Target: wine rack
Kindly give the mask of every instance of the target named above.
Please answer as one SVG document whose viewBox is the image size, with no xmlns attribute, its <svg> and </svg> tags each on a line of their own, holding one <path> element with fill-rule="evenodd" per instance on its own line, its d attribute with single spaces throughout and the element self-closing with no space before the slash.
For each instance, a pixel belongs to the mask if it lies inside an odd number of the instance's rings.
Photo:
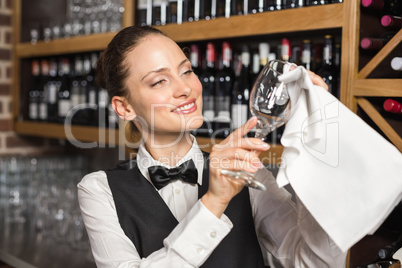
<svg viewBox="0 0 402 268">
<path fill-rule="evenodd" d="M 289 34 L 312 31 L 341 29 L 342 37 L 341 75 L 340 100 L 355 113 L 360 107 L 368 114 L 390 140 L 402 151 L 402 144 L 400 136 L 375 110 L 365 97 L 402 97 L 401 79 L 384 79 L 368 78 L 375 68 L 393 51 L 401 48 L 402 30 L 396 36 L 359 71 L 359 53 L 360 1 L 354 0 L 345 0 L 344 3 L 333 4 L 246 15 L 227 18 L 218 18 L 211 20 L 202 20 L 195 22 L 186 22 L 180 25 L 176 24 L 169 24 L 158 27 L 175 41 L 182 42 L 202 41 L 214 39 L 233 38 L 245 38 L 250 36 L 275 35 L 284 33 Z M 15 40 L 15 73 L 14 77 L 15 85 L 14 96 L 16 100 L 20 99 L 19 76 L 20 60 L 26 58 L 103 50 L 116 33 L 108 33 L 54 40 L 47 42 L 40 41 L 34 45 L 30 43 L 19 41 L 21 25 L 21 0 L 15 2 L 15 20 L 14 24 Z M 13 109 L 15 122 L 15 131 L 20 134 L 56 138 L 66 138 L 63 125 L 28 122 L 21 119 L 19 103 L 15 102 Z M 77 139 L 84 141 L 99 141 L 98 131 L 92 127 L 78 126 L 73 126 Z M 124 1 L 123 27 L 134 24 L 135 8 L 135 1 Z M 107 138 L 107 142 L 117 142 L 112 139 Z M 110 136 L 118 137 L 118 133 Z"/>
</svg>

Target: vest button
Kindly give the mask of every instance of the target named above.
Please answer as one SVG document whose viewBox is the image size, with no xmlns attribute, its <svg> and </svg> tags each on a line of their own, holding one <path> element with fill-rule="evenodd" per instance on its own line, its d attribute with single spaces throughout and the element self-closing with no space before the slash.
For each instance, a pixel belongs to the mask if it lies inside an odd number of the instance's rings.
<svg viewBox="0 0 402 268">
<path fill-rule="evenodd" d="M 181 190 L 179 189 L 175 189 L 175 194 L 179 195 L 181 192 Z"/>
<path fill-rule="evenodd" d="M 202 255 L 204 253 L 204 249 L 202 248 L 198 248 L 197 250 L 197 254 Z"/>
</svg>

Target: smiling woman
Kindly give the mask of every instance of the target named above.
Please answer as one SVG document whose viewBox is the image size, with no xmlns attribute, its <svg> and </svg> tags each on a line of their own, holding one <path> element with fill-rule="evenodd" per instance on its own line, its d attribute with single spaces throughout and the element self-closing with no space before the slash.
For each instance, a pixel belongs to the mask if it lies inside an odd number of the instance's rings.
<svg viewBox="0 0 402 268">
<path fill-rule="evenodd" d="M 285 267 L 344 267 L 346 254 L 340 251 L 299 201 L 296 207 L 289 192 L 277 186 L 275 179 L 267 169 L 259 169 L 263 166 L 258 157 L 261 152 L 270 149 L 261 139 L 244 137 L 257 123 L 256 118 L 252 118 L 219 144 L 214 145 L 210 155 L 202 152 L 190 131 L 202 126 L 202 85 L 192 70 L 190 62 L 178 45 L 160 31 L 150 27 L 138 27 L 132 26 L 122 30 L 115 36 L 103 54 L 97 66 L 100 85 L 108 90 L 113 108 L 122 119 L 130 121 L 143 137 L 136 158 L 120 164 L 114 168 L 87 174 L 78 185 L 78 196 L 81 210 L 90 240 L 93 254 L 98 267 L 265 267 L 264 256 L 267 251 L 280 260 Z M 222 168 L 233 170 L 242 170 L 253 173 L 259 170 L 257 177 L 267 188 L 265 192 L 247 188 L 224 177 L 220 172 Z"/>
</svg>

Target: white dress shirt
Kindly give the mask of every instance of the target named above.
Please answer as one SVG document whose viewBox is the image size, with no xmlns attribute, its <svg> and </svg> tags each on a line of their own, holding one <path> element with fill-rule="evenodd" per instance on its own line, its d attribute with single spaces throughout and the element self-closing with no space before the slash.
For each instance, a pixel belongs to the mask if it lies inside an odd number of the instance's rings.
<svg viewBox="0 0 402 268">
<path fill-rule="evenodd" d="M 206 208 L 198 198 L 198 185 L 193 185 L 179 181 L 174 181 L 158 191 L 179 223 L 164 241 L 164 247 L 145 258 L 140 257 L 133 243 L 125 234 L 119 223 L 114 201 L 105 171 L 98 171 L 85 176 L 78 185 L 78 198 L 83 218 L 89 237 L 94 258 L 98 267 L 197 267 L 201 266 L 217 246 L 231 230 L 233 225 L 228 217 L 224 215 L 219 219 Z M 291 201 L 291 196 L 284 188 L 279 188 L 274 177 L 267 169 L 261 169 L 257 175 L 259 180 L 267 187 L 266 191 L 250 189 L 250 199 L 257 235 L 263 251 L 267 250 L 282 263 L 283 267 L 332 267 L 337 268 L 345 266 L 346 254 L 341 252 L 299 201 L 296 205 Z M 148 167 L 155 165 L 168 166 L 152 158 L 142 143 L 138 149 L 137 162 L 140 171 L 145 178 L 150 181 Z M 192 158 L 198 170 L 198 183 L 202 185 L 202 175 L 204 163 L 204 158 L 194 138 L 193 146 L 185 156 L 178 162 L 177 166 Z"/>
</svg>

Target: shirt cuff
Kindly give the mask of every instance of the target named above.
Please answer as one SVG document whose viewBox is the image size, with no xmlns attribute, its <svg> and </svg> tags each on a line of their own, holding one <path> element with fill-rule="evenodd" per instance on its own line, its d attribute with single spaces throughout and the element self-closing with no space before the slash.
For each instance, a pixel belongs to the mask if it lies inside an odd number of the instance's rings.
<svg viewBox="0 0 402 268">
<path fill-rule="evenodd" d="M 232 229 L 233 225 L 229 218 L 225 215 L 223 215 L 219 219 L 205 207 L 200 200 L 199 200 L 184 218 L 164 241 L 164 244 L 167 250 L 172 250 L 182 257 L 185 261 L 194 266 L 199 266 L 203 264 L 218 245 L 230 231 Z"/>
</svg>

